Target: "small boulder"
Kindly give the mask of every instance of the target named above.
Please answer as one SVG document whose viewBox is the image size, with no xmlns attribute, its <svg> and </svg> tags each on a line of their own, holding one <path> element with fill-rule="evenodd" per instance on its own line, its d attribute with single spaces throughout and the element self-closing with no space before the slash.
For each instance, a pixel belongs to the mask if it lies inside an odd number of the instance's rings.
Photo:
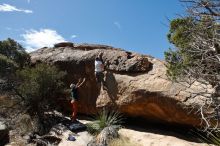
<svg viewBox="0 0 220 146">
<path fill-rule="evenodd" d="M 0 122 L 0 146 L 3 146 L 9 142 L 9 131 L 6 125 L 1 121 Z"/>
<path fill-rule="evenodd" d="M 117 126 L 112 125 L 114 126 L 109 126 L 104 128 L 97 136 L 97 137 L 92 140 L 88 143 L 88 146 L 108 146 L 111 140 L 112 140 L 119 137 L 118 131 L 119 129 L 119 127 Z"/>
</svg>

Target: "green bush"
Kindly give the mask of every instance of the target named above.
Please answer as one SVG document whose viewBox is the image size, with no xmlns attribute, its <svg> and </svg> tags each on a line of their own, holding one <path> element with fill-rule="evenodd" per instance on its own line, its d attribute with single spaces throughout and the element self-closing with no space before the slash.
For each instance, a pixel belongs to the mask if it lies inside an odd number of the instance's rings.
<svg viewBox="0 0 220 146">
<path fill-rule="evenodd" d="M 100 133 L 105 127 L 114 126 L 118 127 L 119 129 L 121 126 L 123 118 L 121 114 L 117 112 L 113 111 L 101 110 L 103 111 L 101 111 L 93 118 L 94 120 L 93 122 L 89 123 L 86 125 L 87 127 L 88 132 L 94 135 L 96 135 Z"/>
<path fill-rule="evenodd" d="M 18 65 L 12 60 L 5 56 L 0 54 L 0 77 L 6 76 L 7 75 L 13 72 L 15 72 L 15 71 L 18 67 Z"/>
<path fill-rule="evenodd" d="M 17 76 L 19 79 L 19 85 L 17 89 L 18 93 L 20 94 L 23 99 L 24 103 L 24 107 L 27 111 L 27 112 L 35 122 L 34 126 L 35 127 L 35 132 L 37 132 L 41 135 L 47 133 L 50 128 L 50 126 L 46 124 L 48 121 L 47 116 L 45 116 L 45 112 L 53 110 L 56 106 L 56 99 L 54 98 L 58 97 L 60 92 L 62 92 L 64 83 L 63 85 L 62 78 L 64 77 L 65 73 L 66 72 L 59 71 L 55 66 L 51 66 L 46 64 L 39 64 L 34 67 L 27 67 L 21 70 L 17 71 Z"/>
<path fill-rule="evenodd" d="M 65 73 L 61 71 L 58 70 L 55 66 L 51 66 L 44 64 L 38 64 L 36 67 L 32 68 L 28 67 L 24 69 L 17 72 L 17 75 L 20 80 L 21 84 L 18 88 L 18 90 L 24 98 L 27 105 L 34 107 L 37 107 L 39 103 L 41 103 L 45 102 L 48 104 L 52 103 L 54 97 L 57 97 L 57 94 L 61 92 L 63 88 L 62 89 L 63 85 L 62 78 L 64 77 Z"/>
<path fill-rule="evenodd" d="M 169 42 L 173 44 L 176 48 L 174 49 L 170 49 L 164 52 L 167 70 L 167 75 L 170 79 L 175 81 L 178 79 L 183 77 L 186 73 L 188 68 L 192 66 L 192 64 L 197 56 L 197 55 L 188 52 L 190 52 L 189 50 L 191 49 L 189 44 L 192 43 L 192 32 L 189 30 L 194 26 L 199 24 L 196 24 L 191 17 L 187 17 L 185 18 L 179 18 L 175 19 L 170 22 L 170 29 L 168 34 L 167 35 Z"/>
<path fill-rule="evenodd" d="M 29 54 L 26 53 L 24 48 L 18 43 L 12 39 L 8 38 L 7 40 L 0 41 L 0 77 L 5 77 L 9 78 L 12 75 L 14 75 L 15 71 L 20 68 L 20 69 L 27 65 L 29 65 L 30 61 L 30 57 Z"/>
<path fill-rule="evenodd" d="M 1 54 L 12 60 L 18 64 L 20 68 L 21 66 L 21 69 L 24 65 L 29 64 L 30 60 L 30 56 L 26 53 L 24 48 L 18 43 L 14 40 L 9 38 L 6 40 L 0 41 L 0 54 Z"/>
</svg>

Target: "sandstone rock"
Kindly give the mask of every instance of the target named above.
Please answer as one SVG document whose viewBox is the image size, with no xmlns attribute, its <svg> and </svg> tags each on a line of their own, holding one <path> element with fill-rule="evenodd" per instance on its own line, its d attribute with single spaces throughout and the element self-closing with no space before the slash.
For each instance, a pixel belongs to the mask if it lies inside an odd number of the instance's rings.
<svg viewBox="0 0 220 146">
<path fill-rule="evenodd" d="M 109 47 L 105 48 L 107 49 L 101 48 L 105 46 L 94 46 L 90 47 L 78 45 L 74 46 L 76 47 L 71 48 L 67 47 L 55 48 L 43 48 L 39 50 L 32 53 L 31 54 L 32 62 L 34 63 L 38 61 L 39 62 L 48 62 L 57 64 L 65 62 L 68 64 L 74 64 L 78 66 L 77 68 L 79 69 L 83 69 L 83 68 L 87 69 L 86 71 L 91 72 L 94 70 L 94 63 L 95 57 L 100 53 L 98 52 L 103 52 L 103 58 L 105 65 L 105 67 L 109 70 L 111 70 L 121 72 L 145 72 L 149 70 L 150 68 L 150 64 L 148 61 L 147 57 L 142 55 L 117 49 L 113 49 Z M 85 71 L 84 71 L 78 70 L 78 72 L 84 73 Z M 86 47 L 88 48 L 86 48 L 82 50 L 82 47 Z"/>
<path fill-rule="evenodd" d="M 204 104 L 206 97 L 195 94 L 195 90 L 199 93 L 198 91 L 203 91 L 207 90 L 208 94 L 212 92 L 212 90 L 201 85 L 202 88 L 195 88 L 200 86 L 195 83 L 189 87 L 183 83 L 182 84 L 172 83 L 166 76 L 166 69 L 164 62 L 149 56 L 126 51 L 108 46 L 83 44 L 84 45 L 75 45 L 71 48 L 67 47 L 53 48 L 44 48 L 31 53 L 31 57 L 32 63 L 43 62 L 56 65 L 62 70 L 67 71 L 66 84 L 67 88 L 71 82 L 75 82 L 82 77 L 86 77 L 87 80 L 83 87 L 79 91 L 80 100 L 79 103 L 79 112 L 88 114 L 95 113 L 99 108 L 106 107 L 110 107 L 117 108 L 118 110 L 126 115 L 134 117 L 141 117 L 152 121 L 198 126 L 200 125 L 200 120 L 193 110 L 193 108 Z M 103 52 L 103 59 L 107 70 L 105 73 L 105 79 L 107 90 L 100 89 L 96 82 L 94 72 L 94 59 L 99 52 Z M 66 103 L 65 108 L 68 107 Z"/>
<path fill-rule="evenodd" d="M 78 134 L 74 134 L 70 131 L 66 130 L 68 131 L 66 131 L 63 133 L 62 133 L 61 137 L 62 135 L 62 141 L 57 145 L 60 146 L 87 146 L 87 145 L 89 142 L 93 137 L 86 131 L 77 133 Z M 76 139 L 76 141 L 72 142 L 74 141 L 69 141 L 67 140 L 69 135 L 71 134 L 71 135 L 75 135 L 74 136 Z"/>
<path fill-rule="evenodd" d="M 78 49 L 85 50 L 86 51 L 96 49 L 115 49 L 113 47 L 105 45 L 94 44 L 90 44 L 85 43 L 81 44 L 77 44 L 74 46 Z"/>
<path fill-rule="evenodd" d="M 58 43 L 53 46 L 55 47 L 73 47 L 75 45 L 73 43 L 69 42 L 60 42 L 62 43 Z"/>
</svg>

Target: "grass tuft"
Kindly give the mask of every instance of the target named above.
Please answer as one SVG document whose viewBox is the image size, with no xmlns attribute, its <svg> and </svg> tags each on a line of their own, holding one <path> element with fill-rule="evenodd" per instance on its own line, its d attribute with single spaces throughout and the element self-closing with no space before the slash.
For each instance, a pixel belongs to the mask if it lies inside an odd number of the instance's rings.
<svg viewBox="0 0 220 146">
<path fill-rule="evenodd" d="M 122 115 L 118 112 L 114 111 L 109 111 L 105 109 L 101 111 L 93 118 L 93 122 L 86 124 L 88 132 L 93 135 L 97 135 L 98 134 L 106 127 L 113 126 L 118 127 L 118 129 L 120 128 L 122 123 L 123 119 Z"/>
</svg>

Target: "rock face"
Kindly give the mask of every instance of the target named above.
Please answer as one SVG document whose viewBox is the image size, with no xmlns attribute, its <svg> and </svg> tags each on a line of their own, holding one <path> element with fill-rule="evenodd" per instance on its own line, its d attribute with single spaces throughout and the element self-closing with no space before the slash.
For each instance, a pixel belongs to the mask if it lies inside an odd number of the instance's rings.
<svg viewBox="0 0 220 146">
<path fill-rule="evenodd" d="M 71 82 L 77 82 L 78 79 L 82 77 L 86 77 L 86 83 L 79 90 L 79 112 L 88 114 L 95 113 L 99 108 L 106 107 L 114 107 L 126 115 L 134 117 L 141 117 L 149 120 L 161 122 L 189 125 L 198 126 L 200 125 L 200 120 L 192 110 L 195 105 L 202 105 L 206 99 L 204 97 L 194 94 L 193 89 L 211 92 L 207 87 L 203 88 L 196 82 L 192 85 L 187 87 L 182 84 L 172 83 L 166 76 L 166 70 L 164 62 L 149 56 L 139 54 L 126 51 L 109 46 L 99 45 L 79 44 L 72 47 L 43 48 L 31 53 L 31 59 L 33 64 L 40 62 L 44 62 L 58 66 L 62 70 L 67 71 L 66 84 L 67 88 Z M 103 90 L 97 85 L 94 73 L 94 61 L 99 52 L 102 52 L 106 70 L 105 75 L 105 79 L 107 90 Z M 71 96 L 67 94 L 66 96 Z"/>
</svg>

